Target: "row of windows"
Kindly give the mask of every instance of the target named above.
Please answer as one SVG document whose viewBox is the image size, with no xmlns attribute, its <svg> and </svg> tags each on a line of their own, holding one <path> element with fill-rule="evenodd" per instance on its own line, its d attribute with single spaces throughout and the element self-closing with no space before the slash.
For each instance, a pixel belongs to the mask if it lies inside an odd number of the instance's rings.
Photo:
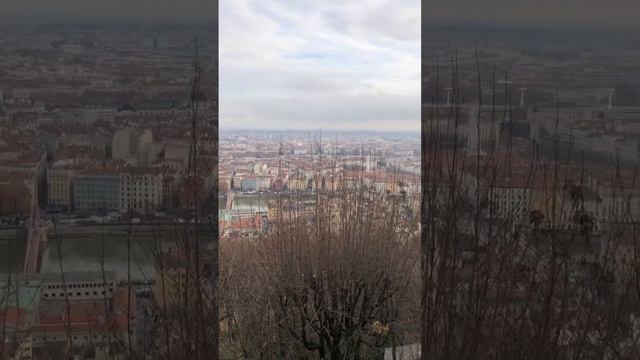
<svg viewBox="0 0 640 360">
<path fill-rule="evenodd" d="M 105 199 L 113 201 L 119 198 L 119 196 L 115 196 L 111 195 L 108 196 L 104 195 L 103 196 L 89 195 L 76 194 L 76 197 L 79 198 L 83 198 L 86 200 Z"/>
<path fill-rule="evenodd" d="M 113 208 L 118 207 L 119 203 L 117 202 L 100 203 L 96 202 L 76 202 L 75 205 L 78 208 L 89 208 L 100 207 Z"/>
<path fill-rule="evenodd" d="M 94 194 L 98 194 L 103 195 L 101 194 L 108 195 L 117 194 L 119 193 L 118 189 L 99 189 L 95 190 L 87 189 L 76 189 L 74 193 L 84 195 Z"/>
<path fill-rule="evenodd" d="M 75 203 L 78 204 L 86 203 L 87 204 L 98 204 L 103 203 L 101 204 L 115 203 L 119 202 L 120 198 L 112 197 L 107 199 L 103 198 L 88 197 L 84 196 L 82 197 L 76 197 L 76 199 Z"/>
<path fill-rule="evenodd" d="M 102 287 L 106 287 L 106 284 L 101 282 L 92 282 L 88 283 L 72 284 L 67 284 L 66 287 L 69 288 L 81 288 Z M 56 285 L 48 285 L 47 288 L 50 289 L 62 289 L 63 285 L 58 284 Z"/>
<path fill-rule="evenodd" d="M 109 194 L 88 194 L 74 193 L 75 197 L 79 199 L 87 199 L 85 200 L 93 199 L 91 200 L 99 199 L 103 199 L 114 201 L 115 199 L 119 199 L 120 197 L 119 195 Z"/>
<path fill-rule="evenodd" d="M 97 179 L 85 180 L 81 179 L 74 182 L 76 186 L 93 187 L 99 187 L 106 186 L 113 187 L 121 185 L 119 179 L 115 178 L 113 179 Z"/>
<path fill-rule="evenodd" d="M 100 292 L 96 291 L 92 291 L 94 296 L 98 296 Z M 64 298 L 64 292 L 59 293 L 59 298 Z M 72 298 L 73 294 L 73 293 L 68 291 L 67 296 Z M 92 292 L 85 292 L 84 295 L 86 296 L 90 296 Z M 56 293 L 51 293 L 51 298 L 56 298 Z M 77 291 L 76 296 L 82 296 L 82 292 L 78 292 Z M 46 298 L 49 298 L 49 294 L 45 293 L 43 296 Z M 105 295 L 105 290 L 101 291 L 101 295 Z"/>
<path fill-rule="evenodd" d="M 151 194 L 156 192 L 157 191 L 153 190 L 146 189 L 146 191 L 143 190 L 145 189 L 140 189 L 139 193 L 140 192 L 144 192 L 146 194 Z M 131 189 L 127 188 L 127 194 L 131 194 Z M 137 190 L 139 189 L 133 188 L 133 189 L 134 193 L 139 191 Z M 122 193 L 124 194 L 124 189 L 122 189 Z"/>
<path fill-rule="evenodd" d="M 142 201 L 142 195 L 140 194 L 136 194 L 132 195 L 128 193 L 127 194 L 125 197 L 132 198 L 135 200 Z M 149 196 L 150 195 L 146 194 L 144 196 L 145 201 L 148 201 Z"/>
<path fill-rule="evenodd" d="M 75 187 L 76 191 L 94 191 L 98 190 L 107 191 L 117 191 L 119 187 L 120 186 L 114 185 L 94 185 L 96 186 L 88 185 L 79 185 Z"/>
<path fill-rule="evenodd" d="M 125 185 L 130 186 L 141 186 L 145 185 L 146 186 L 153 185 L 157 184 L 153 181 L 149 181 L 145 180 L 146 181 L 122 181 L 124 182 L 120 185 L 123 186 Z"/>
<path fill-rule="evenodd" d="M 125 175 L 123 178 L 124 181 L 129 181 L 129 182 L 133 181 L 135 182 L 150 181 L 154 179 L 154 177 L 148 176 L 142 175 L 144 176 L 135 176 Z"/>
<path fill-rule="evenodd" d="M 89 187 L 102 187 L 106 186 L 111 187 L 115 187 L 120 185 L 120 181 L 117 179 L 112 179 L 114 180 L 96 181 L 89 182 L 85 181 L 77 181 L 75 182 L 76 186 Z"/>
</svg>

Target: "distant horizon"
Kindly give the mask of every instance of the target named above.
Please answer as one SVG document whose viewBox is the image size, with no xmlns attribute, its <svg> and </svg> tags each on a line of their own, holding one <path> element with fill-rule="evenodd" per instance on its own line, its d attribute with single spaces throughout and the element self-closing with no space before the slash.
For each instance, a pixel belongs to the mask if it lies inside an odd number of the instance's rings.
<svg viewBox="0 0 640 360">
<path fill-rule="evenodd" d="M 471 29 L 476 30 L 480 29 L 493 31 L 513 29 L 525 31 L 534 31 L 538 30 L 547 31 L 604 31 L 619 32 L 627 30 L 633 30 L 640 29 L 640 23 L 636 24 L 619 24 L 615 25 L 611 24 L 566 24 L 544 23 L 539 24 L 523 22 L 513 23 L 498 23 L 479 21 L 454 21 L 429 22 L 422 24 L 423 31 L 431 29 Z"/>
<path fill-rule="evenodd" d="M 260 128 L 249 129 L 245 128 L 220 128 L 218 133 L 243 132 L 273 132 L 277 133 L 280 132 L 284 133 L 301 132 L 306 132 L 317 133 L 320 131 L 328 133 L 377 133 L 400 134 L 419 134 L 421 133 L 420 129 L 416 130 L 380 130 L 371 129 L 373 130 L 363 129 L 344 129 L 326 128 L 318 129 L 304 128 L 292 129 L 294 128 L 286 129 Z"/>
<path fill-rule="evenodd" d="M 182 27 L 199 26 L 211 26 L 216 24 L 218 19 L 196 19 L 192 20 L 182 19 L 138 19 L 134 20 L 130 19 L 125 20 L 119 19 L 116 20 L 100 19 L 93 20 L 84 18 L 74 18 L 53 20 L 49 17 L 41 21 L 39 20 L 22 21 L 18 20 L 14 17 L 6 18 L 0 17 L 0 27 L 40 26 L 44 27 L 69 26 L 178 26 Z M 446 20 L 442 21 L 422 23 L 422 29 L 475 29 L 498 30 L 513 29 L 534 31 L 539 30 L 590 30 L 611 31 L 615 32 L 633 29 L 640 29 L 640 23 L 634 24 L 618 24 L 614 25 L 592 24 L 545 24 L 523 23 L 497 23 L 478 21 L 461 21 Z"/>
<path fill-rule="evenodd" d="M 564 31 L 579 32 L 583 31 L 624 32 L 631 30 L 640 30 L 640 23 L 631 25 L 577 25 L 535 24 L 527 24 L 523 23 L 515 24 L 497 24 L 481 22 L 458 22 L 452 21 L 424 24 L 422 26 L 423 30 L 476 30 L 499 31 L 507 30 L 528 31 Z M 29 22 L 7 21 L 3 19 L 0 23 L 0 28 L 23 27 L 101 27 L 124 26 L 138 27 L 147 26 L 196 27 L 208 27 L 217 25 L 217 21 L 203 20 L 194 21 L 168 20 L 151 20 L 105 21 L 107 20 L 94 21 L 83 19 L 84 20 L 62 21 L 48 20 L 44 22 L 33 21 Z M 640 34 L 626 34 L 632 36 L 640 36 Z"/>
<path fill-rule="evenodd" d="M 68 27 L 78 26 L 82 27 L 87 26 L 94 26 L 98 27 L 105 26 L 166 26 L 192 27 L 201 26 L 212 26 L 217 24 L 217 19 L 213 20 L 177 20 L 173 21 L 167 20 L 133 20 L 121 21 L 123 20 L 112 21 L 102 20 L 98 21 L 94 21 L 83 19 L 78 19 L 76 20 L 67 21 L 57 20 L 48 20 L 45 22 L 30 21 L 32 22 L 14 22 L 3 20 L 0 24 L 0 28 L 5 27 L 51 27 L 70 26 Z"/>
<path fill-rule="evenodd" d="M 54 17 L 48 16 L 41 19 L 20 20 L 20 17 L 10 17 L 8 18 L 0 16 L 0 27 L 7 26 L 21 26 L 25 25 L 29 26 L 33 25 L 42 26 L 71 26 L 78 25 L 83 26 L 87 25 L 92 26 L 131 25 L 177 25 L 181 26 L 198 25 L 217 23 L 218 19 L 178 19 L 174 18 L 160 19 L 135 19 L 118 17 L 116 18 L 88 19 L 85 17 Z M 470 28 L 505 29 L 527 29 L 531 30 L 542 29 L 581 29 L 590 30 L 597 29 L 618 31 L 619 30 L 640 28 L 640 23 L 634 24 L 623 23 L 619 24 L 575 24 L 537 23 L 523 22 L 511 23 L 465 20 L 441 20 L 437 21 L 422 22 L 422 29 L 439 28 Z"/>
</svg>

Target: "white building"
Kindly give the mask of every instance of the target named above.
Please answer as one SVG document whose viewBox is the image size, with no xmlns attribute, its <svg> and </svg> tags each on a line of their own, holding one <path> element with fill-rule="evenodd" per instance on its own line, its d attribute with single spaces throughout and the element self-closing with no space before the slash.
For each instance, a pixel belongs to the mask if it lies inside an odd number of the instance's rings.
<svg viewBox="0 0 640 360">
<path fill-rule="evenodd" d="M 163 177 L 161 171 L 156 168 L 134 168 L 124 171 L 121 175 L 121 193 L 120 210 L 124 213 L 130 211 L 135 213 L 146 214 L 156 211 L 161 208 L 163 195 Z"/>
<path fill-rule="evenodd" d="M 41 287 L 42 295 L 42 299 L 53 300 L 60 300 L 69 299 L 70 301 L 85 300 L 92 300 L 110 298 L 113 294 L 116 288 L 115 272 L 110 272 L 106 271 L 104 275 L 100 272 L 72 272 L 65 274 L 64 283 L 60 276 L 56 275 L 49 275 L 42 283 Z"/>
<path fill-rule="evenodd" d="M 136 131 L 132 129 L 118 130 L 114 135 L 112 143 L 112 158 L 125 161 L 132 166 L 149 166 L 156 161 L 157 157 L 153 135 L 151 130 L 147 129 L 140 131 Z"/>
<path fill-rule="evenodd" d="M 263 163 L 257 163 L 254 165 L 253 172 L 254 174 L 258 175 L 263 176 L 267 174 L 268 167 L 267 164 Z"/>
</svg>

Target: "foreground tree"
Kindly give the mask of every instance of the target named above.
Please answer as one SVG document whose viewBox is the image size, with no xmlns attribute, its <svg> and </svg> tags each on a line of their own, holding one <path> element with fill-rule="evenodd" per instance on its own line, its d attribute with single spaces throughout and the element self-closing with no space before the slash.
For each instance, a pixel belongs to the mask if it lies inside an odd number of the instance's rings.
<svg viewBox="0 0 640 360">
<path fill-rule="evenodd" d="M 304 208 L 288 205 L 301 201 L 291 197 L 278 199 L 279 215 L 272 222 L 268 233 L 253 242 L 248 240 L 242 244 L 223 245 L 222 280 L 225 321 L 234 340 L 240 343 L 244 357 L 335 359 L 356 359 L 381 357 L 382 347 L 416 340 L 417 324 L 408 314 L 419 307 L 414 289 L 418 287 L 418 252 L 419 226 L 417 214 L 407 196 L 371 192 L 364 184 L 317 196 L 313 206 Z M 229 262 L 235 255 L 251 265 L 234 265 Z"/>
<path fill-rule="evenodd" d="M 268 287 L 275 319 L 295 339 L 299 341 L 309 350 L 316 351 L 321 359 L 361 358 L 368 349 L 378 347 L 389 333 L 394 319 L 390 316 L 393 305 L 405 296 L 417 263 L 415 252 L 418 230 L 416 219 L 407 218 L 402 198 L 359 191 L 335 196 L 319 197 L 314 216 L 285 219 L 262 241 L 263 253 L 260 269 L 264 282 Z"/>
<path fill-rule="evenodd" d="M 636 225 L 632 197 L 636 192 L 638 167 L 627 173 L 618 166 L 609 168 L 611 179 L 599 180 L 610 192 L 607 199 L 588 200 L 590 189 L 597 177 L 588 182 L 584 159 L 577 159 L 571 148 L 561 151 L 559 132 L 549 135 L 549 155 L 542 156 L 535 141 L 517 149 L 513 145 L 509 81 L 505 73 L 505 105 L 499 108 L 495 104 L 495 74 L 491 84 L 493 104 L 488 110 L 482 106 L 482 84 L 477 63 L 479 104 L 465 105 L 459 90 L 456 57 L 451 60 L 451 104 L 439 105 L 438 90 L 429 111 L 423 119 L 422 273 L 423 277 L 422 297 L 423 319 L 422 356 L 427 359 L 633 359 L 638 355 L 638 298 L 633 293 L 638 286 Z M 499 123 L 502 132 L 496 137 L 488 135 Z M 468 135 L 476 143 L 467 144 L 462 134 Z M 561 119 L 556 115 L 556 130 Z M 439 70 L 436 66 L 436 87 Z"/>
</svg>

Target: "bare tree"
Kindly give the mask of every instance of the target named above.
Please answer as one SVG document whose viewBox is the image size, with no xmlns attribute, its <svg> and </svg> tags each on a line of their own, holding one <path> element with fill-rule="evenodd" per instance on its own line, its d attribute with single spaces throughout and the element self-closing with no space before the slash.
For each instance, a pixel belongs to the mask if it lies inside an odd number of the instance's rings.
<svg viewBox="0 0 640 360">
<path fill-rule="evenodd" d="M 536 142 L 530 144 L 528 154 L 513 147 L 511 98 L 508 77 L 505 73 L 505 94 L 501 121 L 494 101 L 488 112 L 482 104 L 481 68 L 476 56 L 478 102 L 476 115 L 467 119 L 462 114 L 472 112 L 459 92 L 457 59 L 454 52 L 451 62 L 452 102 L 445 106 L 440 105 L 438 87 L 427 117 L 423 117 L 423 174 L 422 225 L 423 323 L 422 354 L 425 359 L 582 359 L 627 358 L 633 355 L 637 336 L 631 334 L 634 301 L 629 295 L 629 282 L 637 273 L 630 268 L 618 266 L 612 259 L 620 254 L 618 246 L 626 243 L 636 244 L 633 230 L 622 236 L 620 228 L 633 229 L 628 206 L 634 181 L 614 181 L 622 199 L 612 201 L 618 212 L 596 220 L 588 210 L 585 165 L 577 161 L 571 148 L 561 151 L 558 125 L 562 120 L 557 112 L 550 159 L 541 157 Z M 464 141 L 462 133 L 475 138 L 475 149 L 456 144 Z M 503 125 L 500 136 L 487 136 L 487 130 L 495 129 L 495 122 Z M 436 87 L 440 86 L 440 66 L 436 66 Z M 454 146 L 448 146 L 442 140 L 453 138 Z M 634 254 L 625 258 L 635 265 Z M 495 99 L 495 74 L 491 88 Z"/>
</svg>

